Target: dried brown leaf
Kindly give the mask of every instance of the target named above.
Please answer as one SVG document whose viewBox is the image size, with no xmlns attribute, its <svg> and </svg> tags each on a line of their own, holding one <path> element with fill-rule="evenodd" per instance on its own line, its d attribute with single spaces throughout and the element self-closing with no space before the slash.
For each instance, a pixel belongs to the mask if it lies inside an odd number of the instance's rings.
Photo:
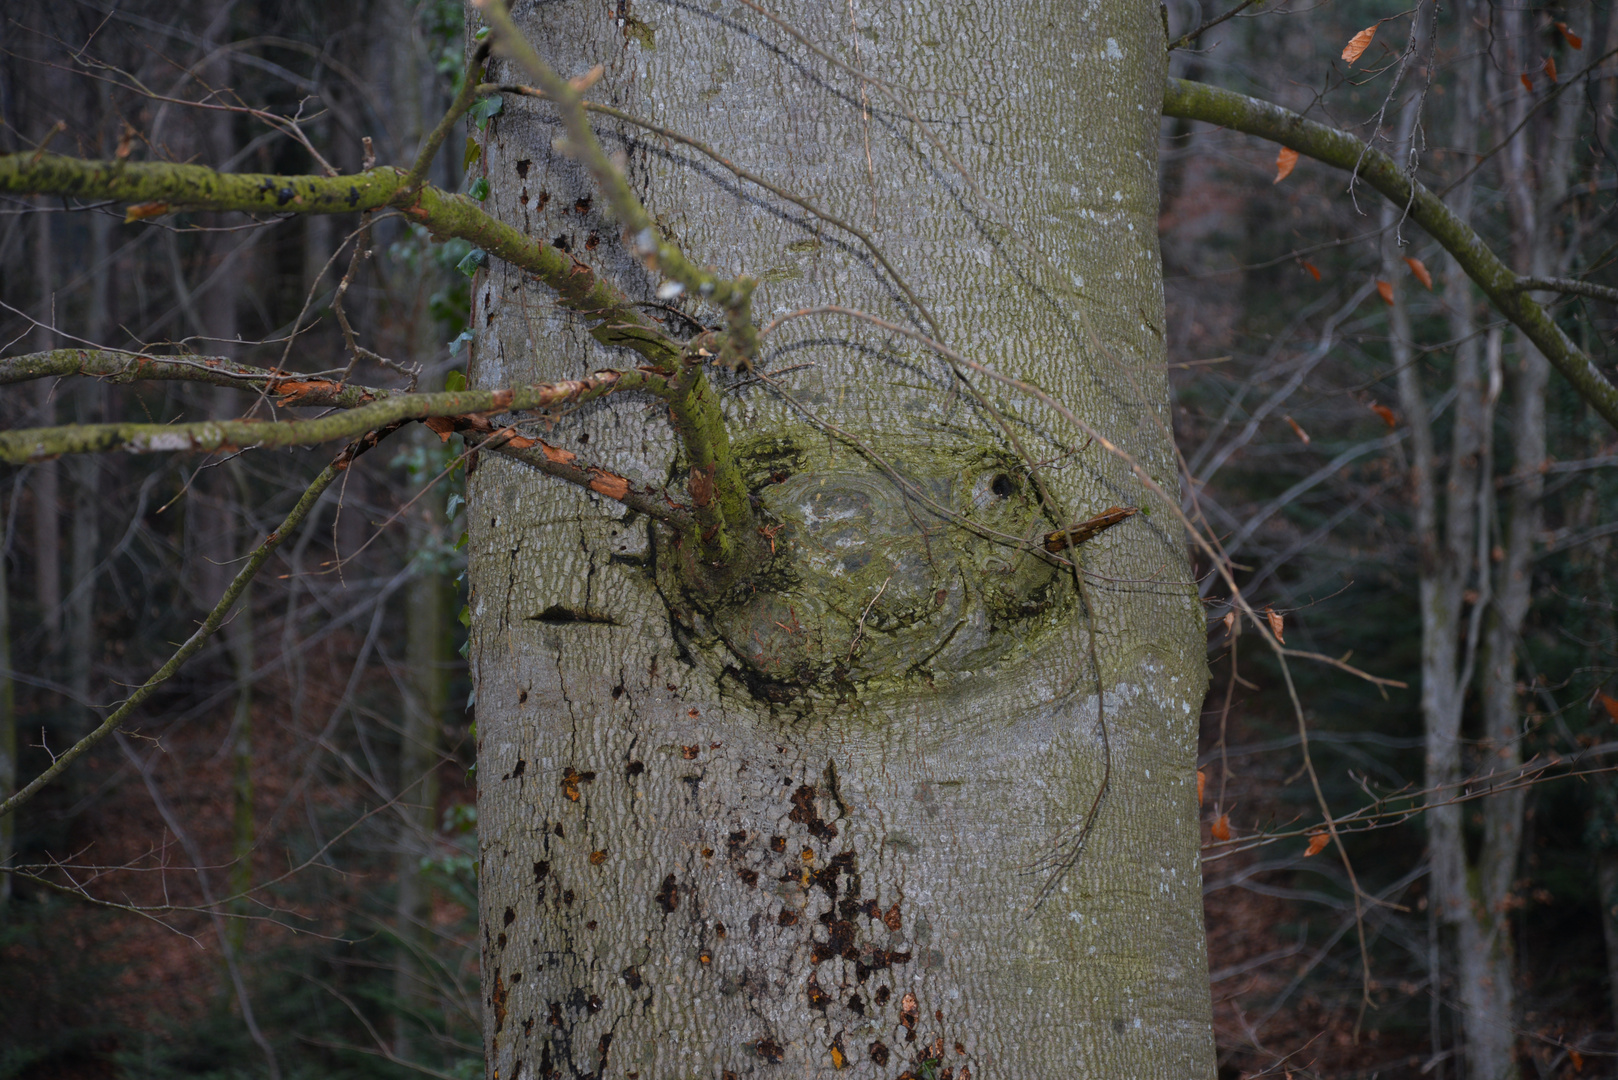
<svg viewBox="0 0 1618 1080">
<path fill-rule="evenodd" d="M 1299 152 L 1289 147 L 1282 147 L 1277 154 L 1276 165 L 1276 175 L 1273 183 L 1277 184 L 1288 177 L 1294 169 L 1299 158 Z"/>
<path fill-rule="evenodd" d="M 124 220 L 125 224 L 163 215 L 169 213 L 170 205 L 165 202 L 146 202 L 132 205 L 127 208 Z"/>
<path fill-rule="evenodd" d="M 1266 619 L 1271 630 L 1278 642 L 1284 645 L 1284 616 L 1267 605 L 1265 611 Z"/>
<path fill-rule="evenodd" d="M 1380 24 L 1376 23 L 1362 30 L 1355 35 L 1343 50 L 1341 56 L 1342 60 L 1351 64 L 1357 61 L 1371 45 Z"/>
</svg>

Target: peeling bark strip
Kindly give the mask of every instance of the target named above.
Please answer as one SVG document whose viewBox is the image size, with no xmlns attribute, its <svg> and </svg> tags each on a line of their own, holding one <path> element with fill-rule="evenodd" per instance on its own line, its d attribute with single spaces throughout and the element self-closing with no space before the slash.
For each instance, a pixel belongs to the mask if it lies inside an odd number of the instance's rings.
<svg viewBox="0 0 1618 1080">
<path fill-rule="evenodd" d="M 1052 553 L 1059 553 L 1071 547 L 1075 547 L 1103 531 L 1123 522 L 1138 513 L 1138 508 L 1111 507 L 1097 516 L 1063 530 L 1058 530 L 1048 533 L 1044 539 L 1045 550 Z"/>
<path fill-rule="evenodd" d="M 1613 385 L 1520 284 L 1518 276 L 1436 194 L 1406 174 L 1393 159 L 1345 132 L 1305 118 L 1281 107 L 1230 91 L 1181 79 L 1168 79 L 1162 114 L 1216 124 L 1277 142 L 1323 162 L 1355 173 L 1420 224 L 1457 262 L 1504 316 L 1520 329 L 1596 412 L 1618 429 L 1618 388 Z"/>
<path fill-rule="evenodd" d="M 1092 556 L 1105 581 L 1154 577 L 1164 588 L 1095 588 L 1090 606 L 1032 545 L 1073 520 L 1043 515 L 1022 459 L 949 369 L 891 328 L 808 316 L 783 322 L 765 340 L 774 380 L 845 438 L 809 423 L 766 385 L 694 392 L 680 424 L 728 440 L 738 476 L 708 475 L 706 450 L 660 437 L 642 404 L 615 394 L 579 416 L 592 458 L 617 476 L 665 478 L 689 489 L 691 509 L 756 505 L 757 524 L 733 537 L 757 576 L 709 597 L 681 587 L 694 544 L 639 520 L 609 519 L 491 457 L 468 479 L 473 666 L 480 736 L 479 836 L 485 984 L 505 972 L 508 1022 L 484 1015 L 488 1071 L 504 1078 L 594 1076 L 609 1032 L 613 1078 L 850 1076 L 865 1080 L 1121 1076 L 1170 1080 L 1213 1076 L 1197 850 L 1194 755 L 1205 655 L 1201 618 L 1172 509 L 1096 442 L 1082 464 L 1047 477 L 1063 507 L 1141 506 L 1159 528 L 1116 528 Z M 840 5 L 771 0 L 768 19 L 749 2 L 716 18 L 702 5 L 637 6 L 634 35 L 624 14 L 585 4 L 522 5 L 520 25 L 553 72 L 603 71 L 591 94 L 695 140 L 861 229 L 884 254 L 880 262 L 763 188 L 738 189 L 712 161 L 592 114 L 600 147 L 620 159 L 661 238 L 675 236 L 692 265 L 756 271 L 758 311 L 863 310 L 897 327 L 924 323 L 884 265 L 937 315 L 936 337 L 1054 395 L 1154 476 L 1175 476 L 1174 456 L 1156 419 L 1165 403 L 1155 167 L 1164 42 L 1153 2 L 882 0 L 859 4 L 857 28 Z M 616 210 L 553 104 L 511 100 L 486 131 L 487 213 L 544 237 L 597 232 L 599 266 L 645 267 L 643 245 L 612 226 Z M 498 259 L 489 266 L 468 379 L 484 390 L 564 378 L 604 357 L 526 277 Z M 1082 820 L 1103 775 L 1094 687 L 1104 685 L 1115 777 L 1082 859 L 1036 911 L 1043 876 L 1025 871 Z M 802 42 L 842 58 L 859 30 L 862 65 L 919 84 L 900 107 Z M 1067 453 L 1084 438 L 1027 423 L 1021 400 L 1004 404 L 1035 461 Z M 936 89 L 937 129 L 925 134 L 904 114 Z M 490 82 L 529 78 L 497 50 Z M 505 909 L 518 913 L 503 947 L 496 945 Z"/>
</svg>

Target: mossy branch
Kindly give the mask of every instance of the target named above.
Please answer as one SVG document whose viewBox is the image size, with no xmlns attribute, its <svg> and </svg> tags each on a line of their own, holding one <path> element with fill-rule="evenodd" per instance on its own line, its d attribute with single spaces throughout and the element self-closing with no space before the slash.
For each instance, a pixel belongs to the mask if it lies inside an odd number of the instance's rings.
<svg viewBox="0 0 1618 1080">
<path fill-rule="evenodd" d="M 1453 256 L 1462 269 L 1507 319 L 1516 325 L 1594 410 L 1618 428 L 1618 390 L 1560 329 L 1545 308 L 1529 295 L 1514 272 L 1434 193 L 1406 173 L 1393 159 L 1345 132 L 1305 118 L 1290 110 L 1237 93 L 1186 80 L 1168 79 L 1164 102 L 1164 115 L 1207 122 L 1277 142 L 1306 156 L 1354 173 L 1400 207 L 1407 207 L 1409 216 Z"/>
<path fill-rule="evenodd" d="M 398 391 L 343 383 L 312 375 L 278 372 L 220 357 L 194 356 L 162 356 L 105 349 L 65 349 L 0 358 L 0 386 L 43 378 L 92 377 L 119 384 L 143 381 L 185 381 L 275 395 L 279 406 L 354 408 L 393 395 Z"/>
<path fill-rule="evenodd" d="M 475 200 L 427 185 L 412 190 L 405 172 L 386 166 L 355 175 L 334 177 L 228 173 L 194 165 L 89 161 L 49 154 L 0 154 L 0 193 L 54 195 L 140 204 L 143 218 L 185 210 L 279 214 L 327 214 L 396 209 L 440 239 L 461 238 L 533 275 L 557 294 L 557 303 L 595 323 L 591 336 L 606 346 L 632 349 L 661 370 L 675 372 L 682 348 L 613 284 L 567 254 L 494 218 Z"/>
<path fill-rule="evenodd" d="M 359 435 L 367 431 L 412 420 L 546 409 L 565 404 L 580 404 L 623 390 L 644 390 L 666 397 L 670 395 L 667 381 L 660 376 L 637 370 L 600 372 L 585 379 L 489 391 L 464 390 L 433 393 L 399 393 L 349 410 L 318 418 L 277 422 L 249 420 L 213 420 L 184 424 L 119 423 L 74 425 L 0 431 L 0 462 L 18 465 L 68 454 L 118 451 L 137 453 L 234 450 L 248 447 L 275 448 L 312 445 Z"/>
<path fill-rule="evenodd" d="M 677 247 L 665 240 L 587 125 L 579 91 L 540 60 L 495 0 L 487 8 L 501 44 L 525 65 L 558 105 L 569 132 L 569 149 L 580 156 L 625 224 L 630 245 L 646 262 L 727 313 L 727 332 L 702 338 L 714 351 L 676 341 L 588 265 L 491 217 L 477 201 L 421 183 L 429 160 L 475 95 L 483 49 L 473 52 L 462 91 L 408 172 L 386 166 L 348 177 L 229 174 L 194 165 L 85 161 L 46 153 L 0 155 L 0 193 L 55 195 L 131 202 L 133 220 L 186 210 L 280 214 L 368 212 L 390 208 L 421 224 L 435 237 L 464 239 L 534 276 L 555 291 L 558 303 L 592 322 L 592 336 L 606 346 L 628 348 L 644 358 L 650 369 L 627 373 L 568 400 L 581 401 L 620 389 L 645 389 L 665 397 L 691 466 L 691 492 L 702 556 L 709 564 L 728 564 L 736 555 L 735 534 L 745 534 L 753 518 L 745 487 L 730 452 L 723 416 L 702 369 L 709 356 L 740 367 L 757 351 L 757 332 L 751 317 L 752 278 L 724 279 L 691 263 Z M 380 424 L 544 407 L 558 403 L 541 388 L 425 395 L 390 393 L 182 358 L 129 357 L 101 350 L 66 350 L 3 362 L 0 381 L 80 373 L 118 379 L 183 378 L 280 394 L 283 404 L 338 406 L 345 414 L 279 423 L 240 420 L 178 425 L 124 424 L 47 428 L 0 433 L 0 461 L 19 463 L 74 453 L 116 450 L 144 452 L 308 445 L 351 436 Z"/>
</svg>

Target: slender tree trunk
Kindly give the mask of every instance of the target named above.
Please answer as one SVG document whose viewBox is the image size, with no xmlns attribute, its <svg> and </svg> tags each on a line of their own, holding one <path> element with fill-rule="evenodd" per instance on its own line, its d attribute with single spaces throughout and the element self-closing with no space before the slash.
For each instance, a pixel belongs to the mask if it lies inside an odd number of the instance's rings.
<svg viewBox="0 0 1618 1080">
<path fill-rule="evenodd" d="M 907 499 L 870 457 L 812 424 L 767 388 L 738 381 L 720 396 L 774 539 L 744 538 L 767 569 L 754 590 L 720 598 L 685 591 L 670 540 L 585 495 L 485 458 L 470 478 L 472 647 L 477 704 L 485 1043 L 491 1077 L 672 1076 L 1211 1077 L 1213 1060 L 1200 885 L 1193 753 L 1205 680 L 1204 632 L 1175 515 L 1163 356 L 1155 159 L 1165 47 L 1156 4 L 929 3 L 771 6 L 812 40 L 875 75 L 925 88 L 895 102 L 818 60 L 769 23 L 739 7 L 545 5 L 524 27 L 566 75 L 605 65 L 592 96 L 661 122 L 875 230 L 880 245 L 959 347 L 1067 401 L 1170 492 L 1151 496 L 1126 466 L 1034 404 L 987 388 L 1035 459 L 1063 458 L 1045 477 L 1073 518 L 1125 501 L 1151 511 L 1085 545 L 1086 593 L 1018 548 L 992 543 Z M 959 383 L 909 341 L 845 322 L 801 322 L 779 331 L 760 359 L 807 409 L 862 441 L 937 502 L 1023 537 L 1051 527 L 1033 506 L 1028 469 Z M 791 207 L 736 198 L 729 175 L 678 147 L 604 124 L 654 214 L 697 260 L 761 276 L 760 317 L 829 301 L 917 322 L 856 241 Z M 575 166 L 555 153 L 546 106 L 515 102 L 488 127 L 485 162 L 496 213 L 655 293 Z M 625 359 L 599 350 L 520 275 L 495 262 L 474 280 L 475 382 L 486 387 L 576 375 Z M 547 436 L 646 485 L 681 475 L 659 410 L 612 398 Z M 1051 875 L 1109 775 L 1094 829 L 1065 878 Z M 972 177 L 970 184 L 904 113 L 913 106 Z"/>
<path fill-rule="evenodd" d="M 419 574 L 406 596 L 409 688 L 404 704 L 399 763 L 401 811 L 396 922 L 400 945 L 395 983 L 398 1005 L 394 1028 L 395 1053 L 409 1060 L 417 1051 L 412 1038 L 430 998 L 428 966 L 422 962 L 432 948 L 430 890 L 421 864 L 432 852 L 432 841 L 436 831 L 441 731 L 447 706 L 449 661 L 449 608 L 440 547 L 444 505 L 441 483 L 422 493 L 414 515 L 420 520 Z M 436 444 L 437 438 L 421 428 L 421 442 Z M 421 479 L 431 484 L 434 470 L 428 468 Z M 435 446 L 428 449 L 428 462 L 438 459 Z"/>
<path fill-rule="evenodd" d="M 69 594 L 65 605 L 68 682 L 74 701 L 69 707 L 72 718 L 66 730 L 74 741 L 88 733 L 96 723 L 96 713 L 89 703 L 92 699 L 92 675 L 97 646 L 95 631 L 95 574 L 99 559 L 102 506 L 101 475 L 103 464 L 97 455 L 82 455 L 71 462 L 74 497 L 70 531 L 71 543 Z M 89 255 L 91 267 L 83 335 L 89 340 L 104 345 L 115 320 L 112 315 L 111 235 L 112 219 L 99 213 L 90 217 Z M 73 389 L 77 423 L 96 423 L 105 420 L 107 388 L 95 380 L 85 380 Z"/>
<path fill-rule="evenodd" d="M 442 546 L 446 500 L 444 484 L 434 463 L 443 460 L 438 437 L 419 427 L 408 435 L 425 459 L 412 511 L 418 575 L 406 598 L 409 681 L 400 736 L 399 777 L 402 817 L 400 828 L 395 923 L 400 944 L 395 975 L 394 1053 L 407 1060 L 420 1055 L 415 1036 L 420 1029 L 419 1017 L 431 1009 L 431 965 L 423 962 L 433 947 L 430 886 L 422 864 L 432 853 L 436 831 L 441 734 L 446 715 L 451 661 L 450 592 Z M 422 142 L 426 101 L 436 98 L 435 82 L 420 53 L 411 18 L 396 19 L 388 40 L 392 55 L 391 77 L 398 109 L 394 142 L 410 156 Z M 434 321 L 421 302 L 406 315 L 401 343 L 414 362 L 429 363 L 442 347 L 433 334 Z M 422 390 L 443 389 L 443 379 L 434 375 L 420 381 Z"/>
<path fill-rule="evenodd" d="M 54 658 L 60 649 L 61 619 L 60 514 L 59 465 L 55 460 L 36 465 L 33 483 L 33 518 L 35 573 L 34 577 L 35 599 L 44 633 L 42 650 L 46 657 Z M 34 274 L 40 290 L 39 309 L 33 344 L 36 352 L 54 348 L 56 339 L 50 328 L 54 321 L 54 239 L 51 226 L 54 214 L 40 213 L 35 217 Z M 43 379 L 34 388 L 38 414 L 36 423 L 47 426 L 56 422 L 54 384 Z"/>
<path fill-rule="evenodd" d="M 1393 356 L 1403 409 L 1411 434 L 1411 483 L 1419 557 L 1418 590 L 1422 622 L 1421 689 L 1426 739 L 1426 783 L 1437 801 L 1426 811 L 1432 896 L 1439 922 L 1451 930 L 1455 949 L 1456 994 L 1461 1004 L 1460 1031 L 1469 1077 L 1507 1078 L 1517 1076 L 1512 1055 L 1512 977 L 1509 939 L 1499 948 L 1496 922 L 1477 901 L 1460 805 L 1448 801 L 1448 793 L 1463 775 L 1461 734 L 1466 686 L 1470 680 L 1475 636 L 1467 634 L 1466 588 L 1481 563 L 1476 542 L 1489 504 L 1487 464 L 1488 426 L 1493 399 L 1480 380 L 1470 289 L 1452 264 L 1445 275 L 1451 335 L 1458 343 L 1452 364 L 1456 395 L 1448 469 L 1442 476 L 1403 291 L 1397 291 L 1390 317 Z M 1464 148 L 1476 137 L 1479 86 L 1475 61 L 1463 71 L 1457 86 L 1456 146 Z M 1392 152 L 1401 160 L 1408 160 L 1421 108 L 1419 72 L 1405 90 Z M 1410 281 L 1393 241 L 1401 210 L 1385 202 L 1382 212 L 1385 240 L 1383 273 L 1389 281 Z M 1415 56 L 1425 56 L 1432 15 L 1427 7 L 1418 13 Z M 1459 213 L 1469 209 L 1470 187 L 1458 193 Z M 1475 36 L 1463 10 L 1461 33 L 1468 40 Z M 1473 596 L 1473 620 L 1484 597 Z"/>
<path fill-rule="evenodd" d="M 1609 976 L 1609 990 L 1614 1023 L 1618 1026 L 1618 850 L 1608 849 L 1600 852 L 1598 856 L 1598 886 L 1601 909 L 1601 921 L 1606 945 Z"/>
<path fill-rule="evenodd" d="M 10 553 L 10 531 L 5 529 L 0 546 L 0 802 L 16 791 L 17 775 L 16 705 L 15 682 L 11 675 L 13 662 L 11 624 Z M 9 866 L 14 852 L 16 814 L 8 814 L 0 818 L 0 866 Z M 11 875 L 0 872 L 0 911 L 4 911 L 12 892 Z"/>
<path fill-rule="evenodd" d="M 233 619 L 226 632 L 226 642 L 236 682 L 235 701 L 230 732 L 232 824 L 231 862 L 227 879 L 231 897 L 243 897 L 253 885 L 253 857 L 256 846 L 256 828 L 253 737 L 253 672 L 255 664 L 255 644 L 251 586 L 243 592 Z M 249 924 L 245 918 L 252 906 L 246 899 L 238 899 L 231 906 L 232 919 L 227 926 L 228 940 L 239 956 L 246 944 Z M 250 503 L 251 497 L 243 470 L 232 471 L 242 506 Z"/>
<path fill-rule="evenodd" d="M 1456 397 L 1448 475 L 1441 487 L 1434 476 L 1419 498 L 1423 557 L 1423 699 L 1427 733 L 1427 783 L 1443 803 L 1463 774 L 1461 734 L 1465 694 L 1474 670 L 1482 605 L 1489 603 L 1488 561 L 1478 544 L 1487 544 L 1492 509 L 1490 431 L 1497 385 L 1481 379 L 1471 292 L 1457 266 L 1447 266 L 1446 295 L 1452 339 L 1458 341 L 1453 362 Z M 1460 1005 L 1459 1030 L 1468 1077 L 1515 1078 L 1513 970 L 1508 928 L 1502 941 L 1501 898 L 1479 895 L 1477 866 L 1469 859 L 1461 805 L 1436 805 L 1427 812 L 1433 893 L 1439 919 L 1453 933 L 1455 996 Z M 1480 115 L 1481 72 L 1473 59 L 1460 75 L 1454 144 L 1462 149 L 1474 144 Z M 1483 813 L 1520 822 L 1521 805 L 1507 800 L 1488 804 Z M 1477 31 L 1470 9 L 1460 10 L 1460 32 L 1465 43 L 1476 43 Z M 1482 855 L 1491 869 L 1499 857 L 1515 862 L 1515 843 Z M 1456 194 L 1459 213 L 1470 210 L 1471 183 Z M 1401 384 L 1414 381 L 1413 355 L 1401 362 Z M 1466 586 L 1477 583 L 1468 620 Z M 1426 469 L 1437 468 L 1428 439 Z M 1491 339 L 1495 356 L 1499 340 Z"/>
</svg>

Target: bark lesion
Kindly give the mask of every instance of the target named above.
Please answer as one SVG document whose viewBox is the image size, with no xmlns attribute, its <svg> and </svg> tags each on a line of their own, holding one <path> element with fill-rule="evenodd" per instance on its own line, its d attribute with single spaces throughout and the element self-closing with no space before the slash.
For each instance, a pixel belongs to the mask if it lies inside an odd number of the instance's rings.
<svg viewBox="0 0 1618 1080">
<path fill-rule="evenodd" d="M 777 435 L 737 445 L 737 461 L 755 507 L 758 567 L 750 576 L 716 588 L 691 590 L 693 567 L 677 543 L 658 544 L 658 581 L 683 645 L 694 660 L 729 675 L 751 698 L 775 706 L 829 697 L 905 691 L 914 681 L 949 682 L 1028 650 L 1062 623 L 1075 605 L 1074 591 L 1064 586 L 1065 558 L 1048 553 L 1040 543 L 1052 526 L 1020 458 L 994 447 L 940 436 L 883 446 L 879 471 L 858 453 Z"/>
</svg>

